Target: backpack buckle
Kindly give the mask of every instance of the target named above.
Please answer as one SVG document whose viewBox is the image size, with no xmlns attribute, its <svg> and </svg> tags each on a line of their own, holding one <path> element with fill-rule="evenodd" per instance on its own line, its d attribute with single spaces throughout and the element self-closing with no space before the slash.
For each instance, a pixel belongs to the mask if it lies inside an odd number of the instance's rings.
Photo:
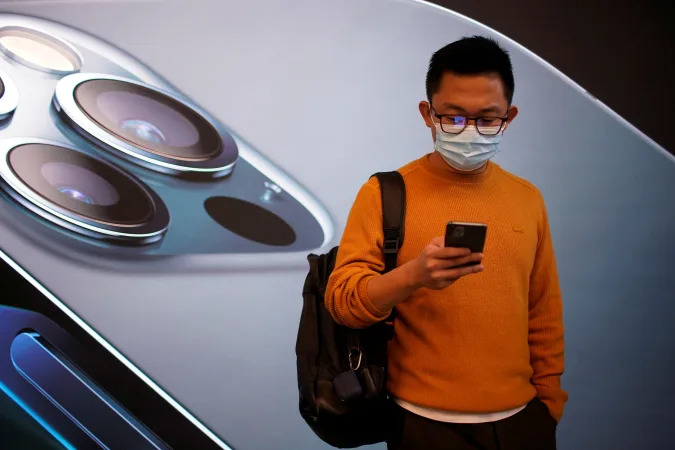
<svg viewBox="0 0 675 450">
<path fill-rule="evenodd" d="M 400 248 L 400 239 L 396 238 L 398 239 L 385 239 L 383 243 L 383 253 L 387 254 L 396 253 L 397 253 Z"/>
<path fill-rule="evenodd" d="M 351 371 L 355 371 L 359 369 L 361 365 L 363 355 L 359 347 L 350 347 L 348 352 L 349 364 Z"/>
</svg>

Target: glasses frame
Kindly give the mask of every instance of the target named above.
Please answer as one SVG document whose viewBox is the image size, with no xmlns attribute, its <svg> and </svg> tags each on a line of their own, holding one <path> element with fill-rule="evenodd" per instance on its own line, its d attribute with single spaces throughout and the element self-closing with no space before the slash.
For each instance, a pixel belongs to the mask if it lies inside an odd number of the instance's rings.
<svg viewBox="0 0 675 450">
<path fill-rule="evenodd" d="M 498 134 L 503 129 L 504 125 L 508 119 L 508 116 L 504 117 L 488 116 L 470 117 L 461 115 L 449 114 L 438 114 L 430 104 L 430 112 L 439 120 L 439 124 L 442 131 L 451 134 L 459 134 L 463 132 L 469 124 L 469 120 L 473 120 L 473 125 L 478 133 L 485 136 L 494 136 Z M 488 134 L 482 133 L 479 129 L 477 125 L 477 121 L 481 119 L 488 119 L 492 120 L 497 119 L 501 120 L 498 130 L 493 134 Z M 442 117 L 463 117 L 465 121 L 463 128 L 459 131 L 447 131 L 443 128 Z"/>
</svg>

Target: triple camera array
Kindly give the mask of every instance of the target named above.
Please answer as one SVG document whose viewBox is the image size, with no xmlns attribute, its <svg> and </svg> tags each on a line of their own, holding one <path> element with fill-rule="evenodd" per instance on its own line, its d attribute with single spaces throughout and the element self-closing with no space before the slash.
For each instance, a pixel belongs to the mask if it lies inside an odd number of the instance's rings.
<svg viewBox="0 0 675 450">
<path fill-rule="evenodd" d="M 58 79 L 52 97 L 52 104 L 43 107 L 53 109 L 61 123 L 96 146 L 133 164 L 172 176 L 213 180 L 230 174 L 238 157 L 237 145 L 233 138 L 215 127 L 213 122 L 195 107 L 177 96 L 142 82 L 112 75 L 80 73 L 84 58 L 74 46 L 60 38 L 41 31 L 24 27 L 9 26 L 0 28 L 0 50 L 5 56 L 5 63 L 18 64 Z M 145 244 L 159 241 L 169 227 L 170 216 L 167 206 L 149 185 L 117 165 L 79 150 L 76 146 L 37 138 L 29 139 L 10 137 L 0 141 L 0 174 L 6 191 L 15 199 L 50 222 L 87 236 L 119 242 Z M 17 110 L 21 93 L 9 74 L 0 69 L 0 120 L 6 124 Z"/>
</svg>

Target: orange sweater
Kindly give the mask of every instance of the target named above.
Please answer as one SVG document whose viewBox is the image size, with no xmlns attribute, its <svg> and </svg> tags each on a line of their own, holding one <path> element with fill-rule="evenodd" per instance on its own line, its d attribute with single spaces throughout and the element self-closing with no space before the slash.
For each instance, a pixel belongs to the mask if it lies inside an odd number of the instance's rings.
<svg viewBox="0 0 675 450">
<path fill-rule="evenodd" d="M 443 235 L 447 221 L 481 222 L 488 225 L 482 272 L 464 277 L 444 290 L 420 289 L 398 305 L 394 339 L 389 343 L 389 371 L 388 388 L 393 396 L 423 407 L 469 413 L 497 412 L 521 406 L 537 396 L 545 403 L 556 420 L 560 420 L 567 397 L 560 384 L 564 363 L 562 304 L 553 247 L 543 197 L 533 185 L 505 171 L 491 161 L 482 174 L 459 174 L 431 164 L 427 155 L 399 169 L 405 180 L 407 201 L 404 242 L 398 256 L 398 266 L 417 257 L 432 238 Z M 387 317 L 391 311 L 379 311 L 367 297 L 367 282 L 384 269 L 380 187 L 376 178 L 372 178 L 360 189 L 348 218 L 333 271 L 326 290 L 326 306 L 337 322 L 355 328 L 365 327 Z"/>
</svg>

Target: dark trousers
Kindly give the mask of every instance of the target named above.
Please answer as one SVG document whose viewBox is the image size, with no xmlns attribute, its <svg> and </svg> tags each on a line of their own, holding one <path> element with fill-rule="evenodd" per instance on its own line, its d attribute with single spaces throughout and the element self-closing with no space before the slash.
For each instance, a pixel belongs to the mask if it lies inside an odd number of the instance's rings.
<svg viewBox="0 0 675 450">
<path fill-rule="evenodd" d="M 500 421 L 475 424 L 460 424 L 439 422 L 416 415 L 394 404 L 394 416 L 392 434 L 388 443 L 388 450 L 555 450 L 557 422 L 550 415 L 546 406 L 539 400 L 535 398 L 521 412 Z"/>
</svg>

